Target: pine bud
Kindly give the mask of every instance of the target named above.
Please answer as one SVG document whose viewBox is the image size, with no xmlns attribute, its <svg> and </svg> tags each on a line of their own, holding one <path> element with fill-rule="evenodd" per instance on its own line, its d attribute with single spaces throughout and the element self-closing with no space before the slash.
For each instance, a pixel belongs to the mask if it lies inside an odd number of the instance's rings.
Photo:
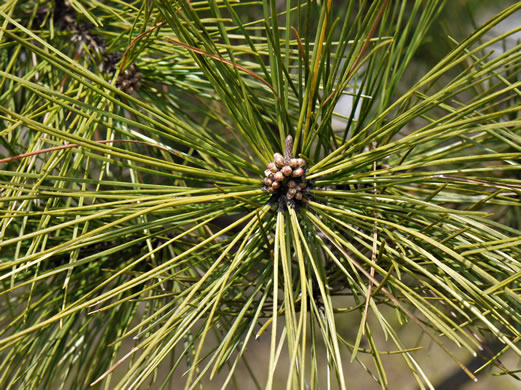
<svg viewBox="0 0 521 390">
<path fill-rule="evenodd" d="M 280 182 L 276 181 L 274 181 L 271 186 L 272 186 L 272 188 L 276 190 L 276 189 L 280 188 Z"/>
<path fill-rule="evenodd" d="M 283 181 L 285 178 L 283 173 L 279 171 L 274 174 L 274 179 L 277 181 Z"/>
<path fill-rule="evenodd" d="M 270 178 L 264 178 L 263 183 L 265 184 L 263 185 L 270 186 L 271 186 L 273 182 Z"/>
<path fill-rule="evenodd" d="M 285 176 L 289 176 L 291 175 L 293 171 L 291 167 L 286 165 L 282 169 L 281 167 L 281 171 Z"/>
<path fill-rule="evenodd" d="M 299 159 L 293 158 L 291 160 L 290 158 L 289 164 L 291 168 L 295 168 L 294 169 L 299 167 L 298 163 L 299 161 Z"/>
<path fill-rule="evenodd" d="M 288 183 L 288 187 L 290 188 L 294 188 L 298 185 L 297 184 L 294 180 L 290 180 Z"/>
<path fill-rule="evenodd" d="M 297 192 L 295 195 L 295 199 L 300 200 L 302 200 L 303 196 L 301 192 Z"/>
<path fill-rule="evenodd" d="M 296 159 L 297 161 L 297 166 L 301 168 L 303 168 L 304 167 L 306 162 L 305 161 L 303 158 L 298 158 Z"/>
<path fill-rule="evenodd" d="M 274 161 L 275 165 L 279 168 L 281 168 L 285 165 L 284 162 L 284 157 L 279 153 L 275 153 L 274 156 Z"/>
<path fill-rule="evenodd" d="M 269 171 L 274 173 L 278 171 L 278 169 L 275 163 L 273 162 L 272 162 L 267 165 L 267 170 L 269 170 Z"/>
<path fill-rule="evenodd" d="M 293 177 L 300 177 L 304 175 L 304 171 L 303 168 L 298 168 L 294 170 L 292 174 Z"/>
</svg>

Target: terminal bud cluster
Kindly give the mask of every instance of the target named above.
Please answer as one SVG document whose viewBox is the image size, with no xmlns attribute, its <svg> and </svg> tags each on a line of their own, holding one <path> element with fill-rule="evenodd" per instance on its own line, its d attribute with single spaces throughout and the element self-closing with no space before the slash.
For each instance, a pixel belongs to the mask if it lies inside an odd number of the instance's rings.
<svg viewBox="0 0 521 390">
<path fill-rule="evenodd" d="M 293 138 L 289 135 L 286 139 L 284 156 L 280 153 L 275 153 L 273 157 L 273 161 L 266 166 L 265 175 L 263 182 L 265 192 L 272 194 L 272 201 L 279 201 L 279 210 L 288 204 L 293 206 L 303 201 L 308 194 L 309 184 L 305 179 L 305 167 L 306 163 L 303 158 L 296 158 L 292 156 L 293 142 Z"/>
</svg>

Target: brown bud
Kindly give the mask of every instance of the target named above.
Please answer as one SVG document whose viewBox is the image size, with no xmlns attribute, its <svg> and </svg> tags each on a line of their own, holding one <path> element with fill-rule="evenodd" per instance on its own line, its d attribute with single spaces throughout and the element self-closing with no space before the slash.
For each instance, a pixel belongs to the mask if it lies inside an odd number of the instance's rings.
<svg viewBox="0 0 521 390">
<path fill-rule="evenodd" d="M 290 180 L 288 183 L 288 187 L 290 188 L 294 188 L 298 185 L 297 184 L 294 180 Z"/>
<path fill-rule="evenodd" d="M 281 167 L 281 171 L 285 176 L 289 176 L 291 175 L 293 171 L 291 167 L 286 165 L 282 169 Z"/>
<path fill-rule="evenodd" d="M 303 168 L 298 168 L 294 170 L 292 174 L 293 177 L 300 177 L 304 175 L 304 171 Z"/>
<path fill-rule="evenodd" d="M 277 181 L 283 181 L 285 178 L 283 173 L 279 171 L 274 174 L 274 179 Z"/>
<path fill-rule="evenodd" d="M 276 181 L 274 181 L 271 186 L 272 186 L 272 188 L 276 190 L 276 189 L 280 188 L 280 182 Z"/>
<path fill-rule="evenodd" d="M 295 199 L 300 200 L 302 200 L 303 196 L 301 192 L 297 192 L 295 195 Z"/>
<path fill-rule="evenodd" d="M 274 193 L 275 191 L 275 189 L 271 187 L 269 187 L 265 190 L 269 193 Z"/>
<path fill-rule="evenodd" d="M 272 162 L 267 165 L 267 169 L 274 173 L 278 171 L 278 169 L 275 163 L 273 162 Z"/>
<path fill-rule="evenodd" d="M 267 176 L 267 177 L 273 173 L 268 169 L 267 168 L 264 172 L 265 176 Z"/>
<path fill-rule="evenodd" d="M 307 183 L 305 182 L 300 182 L 298 186 L 300 190 L 303 190 L 307 187 Z"/>
<path fill-rule="evenodd" d="M 289 160 L 289 164 L 291 168 L 295 168 L 294 169 L 299 167 L 298 162 L 299 159 L 293 158 Z"/>
<path fill-rule="evenodd" d="M 284 157 L 279 153 L 275 153 L 274 156 L 274 161 L 275 165 L 279 168 L 281 168 L 285 165 L 284 162 Z"/>
<path fill-rule="evenodd" d="M 299 158 L 295 160 L 297 160 L 297 166 L 301 168 L 303 168 L 304 167 L 306 162 L 305 161 L 303 158 Z"/>
<path fill-rule="evenodd" d="M 263 181 L 264 185 L 269 186 L 271 186 L 273 182 L 272 180 L 266 177 Z"/>
</svg>

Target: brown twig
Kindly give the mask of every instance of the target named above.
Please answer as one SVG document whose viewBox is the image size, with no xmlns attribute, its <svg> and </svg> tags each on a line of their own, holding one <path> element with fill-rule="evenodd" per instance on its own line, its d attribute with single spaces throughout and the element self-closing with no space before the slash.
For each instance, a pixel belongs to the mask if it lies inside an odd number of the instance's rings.
<svg viewBox="0 0 521 390">
<path fill-rule="evenodd" d="M 90 384 L 90 386 L 94 386 L 95 385 L 106 377 L 114 371 L 117 367 L 138 350 L 141 349 L 138 347 L 134 347 L 134 348 L 119 360 L 103 374 L 100 377 Z"/>
<path fill-rule="evenodd" d="M 210 53 L 177 40 L 165 36 L 165 40 L 185 48 L 191 51 L 204 56 L 209 57 L 215 60 L 231 66 L 244 72 L 258 80 L 267 86 L 273 93 L 280 102 L 280 98 L 271 84 L 250 70 L 229 60 L 225 59 L 214 54 Z"/>
<path fill-rule="evenodd" d="M 306 55 L 301 39 L 299 34 L 295 27 L 291 26 L 291 29 L 295 35 L 299 49 L 300 54 L 303 60 L 305 60 L 306 56 Z"/>
<path fill-rule="evenodd" d="M 78 144 L 70 144 L 66 145 L 56 146 L 55 147 L 43 149 L 36 151 L 6 158 L 0 160 L 0 163 L 4 163 L 31 156 L 60 150 L 78 147 L 81 146 Z M 102 140 L 98 141 L 93 141 L 101 144 L 114 143 L 130 143 L 141 144 L 153 147 L 156 147 L 175 155 L 177 153 L 165 147 L 158 145 L 151 144 L 143 141 L 131 140 Z"/>
<path fill-rule="evenodd" d="M 134 39 L 132 41 L 123 54 L 120 66 L 120 72 L 121 72 L 125 65 L 126 61 L 126 57 L 128 52 L 131 48 L 135 46 L 135 44 L 139 41 L 145 36 L 149 34 L 166 23 L 166 21 L 162 21 L 154 26 L 150 29 L 140 34 Z"/>
<path fill-rule="evenodd" d="M 299 50 L 300 55 L 304 61 L 305 63 L 306 59 L 306 53 L 299 34 L 297 30 L 292 26 L 291 25 L 291 29 L 295 35 L 297 42 Z M 322 99 L 320 95 L 320 93 L 317 97 L 317 98 L 320 104 L 322 104 Z M 310 74 L 310 70 L 308 66 L 306 70 Z"/>
</svg>

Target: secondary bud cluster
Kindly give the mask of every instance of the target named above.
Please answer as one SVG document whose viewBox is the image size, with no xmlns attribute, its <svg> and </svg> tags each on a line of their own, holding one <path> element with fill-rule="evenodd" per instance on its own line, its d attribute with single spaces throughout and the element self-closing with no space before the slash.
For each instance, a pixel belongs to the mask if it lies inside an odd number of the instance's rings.
<svg viewBox="0 0 521 390">
<path fill-rule="evenodd" d="M 293 139 L 289 135 L 286 140 L 285 150 L 285 154 L 275 153 L 273 157 L 273 161 L 268 164 L 265 171 L 265 177 L 263 181 L 265 191 L 274 195 L 274 198 L 280 198 L 286 201 L 301 201 L 307 193 L 308 183 L 305 179 L 305 167 L 306 161 L 302 158 L 294 158 L 292 155 Z"/>
<path fill-rule="evenodd" d="M 73 19 L 68 25 L 68 29 L 72 32 L 71 41 L 77 43 L 80 45 L 86 44 L 89 49 L 94 51 L 99 54 L 103 53 L 106 48 L 106 43 L 103 37 L 92 32 L 94 25 L 87 23 L 78 23 Z"/>
<path fill-rule="evenodd" d="M 122 91 L 128 94 L 131 94 L 139 88 L 141 84 L 142 73 L 139 72 L 134 64 L 131 64 L 127 69 L 120 73 L 116 81 L 116 86 Z"/>
<path fill-rule="evenodd" d="M 116 86 L 122 91 L 128 94 L 131 94 L 139 89 L 141 84 L 142 74 L 137 68 L 135 64 L 133 64 L 118 75 L 116 82 Z M 103 62 L 100 63 L 99 68 L 101 72 L 112 77 L 116 71 L 117 66 L 120 62 L 122 58 L 122 53 L 117 51 L 110 53 L 105 53 L 103 56 Z"/>
</svg>

